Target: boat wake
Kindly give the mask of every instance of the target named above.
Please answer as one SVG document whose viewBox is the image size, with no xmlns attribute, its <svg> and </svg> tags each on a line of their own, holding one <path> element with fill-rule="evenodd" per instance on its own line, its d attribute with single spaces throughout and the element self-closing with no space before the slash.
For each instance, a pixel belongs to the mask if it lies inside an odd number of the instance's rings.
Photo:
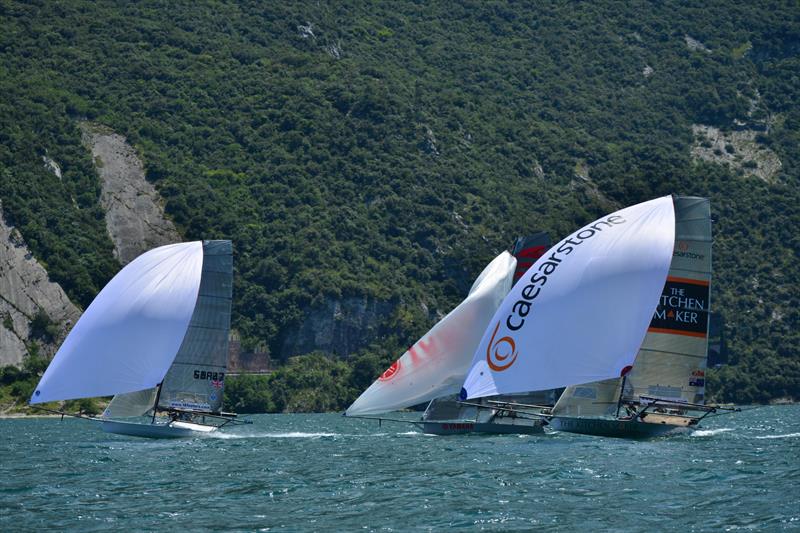
<svg viewBox="0 0 800 533">
<path fill-rule="evenodd" d="M 418 431 L 406 431 L 408 432 L 403 432 L 395 434 L 398 436 L 438 436 L 433 434 L 425 433 Z"/>
<path fill-rule="evenodd" d="M 274 432 L 260 433 L 228 433 L 216 432 L 208 436 L 212 438 L 227 440 L 243 439 L 266 438 L 312 438 L 334 437 L 341 435 L 337 433 L 309 432 L 282 432 L 278 433 Z"/>
<path fill-rule="evenodd" d="M 234 433 L 220 432 L 214 432 L 201 437 L 208 438 L 226 440 L 251 439 L 266 439 L 303 438 L 312 439 L 338 437 L 371 438 L 378 437 L 386 437 L 392 435 L 399 437 L 417 436 L 435 436 L 416 431 L 412 431 L 390 434 L 392 433 L 358 434 L 348 434 L 328 432 L 305 432 L 296 431 L 292 432 L 252 432 L 248 433 L 238 432 Z"/>
<path fill-rule="evenodd" d="M 703 430 L 696 430 L 692 432 L 691 437 L 709 437 L 728 432 L 735 430 L 732 428 L 717 428 L 719 429 Z"/>
<path fill-rule="evenodd" d="M 796 438 L 800 437 L 800 432 L 798 433 L 794 433 L 779 435 L 773 435 L 757 436 L 754 438 L 759 439 L 771 439 L 792 438 Z"/>
</svg>

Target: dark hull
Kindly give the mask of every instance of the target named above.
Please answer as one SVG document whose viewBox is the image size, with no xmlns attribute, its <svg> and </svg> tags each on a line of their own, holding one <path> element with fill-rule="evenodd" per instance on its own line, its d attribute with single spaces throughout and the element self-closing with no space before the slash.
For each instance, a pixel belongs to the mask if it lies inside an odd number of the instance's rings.
<svg viewBox="0 0 800 533">
<path fill-rule="evenodd" d="M 178 422 L 169 424 L 148 424 L 124 422 L 107 420 L 102 422 L 102 428 L 105 432 L 123 435 L 150 438 L 166 439 L 185 438 L 192 438 L 207 435 L 217 429 L 213 427 L 196 424 Z"/>
<path fill-rule="evenodd" d="M 559 431 L 589 435 L 619 438 L 643 439 L 661 436 L 672 431 L 687 428 L 683 426 L 663 423 L 647 423 L 636 420 L 623 420 L 601 419 L 569 417 L 555 417 L 550 420 L 550 428 Z"/>
<path fill-rule="evenodd" d="M 494 434 L 544 434 L 543 426 L 540 421 L 520 420 L 519 423 L 492 422 L 482 423 L 459 421 L 425 421 L 420 424 L 424 433 L 430 434 L 441 435 L 469 434 L 473 433 Z"/>
</svg>

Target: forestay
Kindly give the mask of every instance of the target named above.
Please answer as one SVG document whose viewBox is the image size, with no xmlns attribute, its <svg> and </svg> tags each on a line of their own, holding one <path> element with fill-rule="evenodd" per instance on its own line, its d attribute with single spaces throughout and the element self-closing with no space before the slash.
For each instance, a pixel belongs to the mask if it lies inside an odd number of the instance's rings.
<svg viewBox="0 0 800 533">
<path fill-rule="evenodd" d="M 616 377 L 626 367 L 632 364 L 657 304 L 668 272 L 674 240 L 675 224 L 672 198 L 667 196 L 623 209 L 589 224 L 562 241 L 538 260 L 523 278 L 519 280 L 496 312 L 477 349 L 461 395 L 466 398 L 555 388 Z"/>
<path fill-rule="evenodd" d="M 712 238 L 709 200 L 704 198 L 688 197 L 676 197 L 674 201 L 675 211 L 675 241 L 669 273 L 646 335 L 630 372 L 626 375 L 623 399 L 637 401 L 641 396 L 699 404 L 704 403 L 705 375 L 710 306 L 711 254 Z M 619 402 L 621 379 L 567 388 L 552 412 L 558 415 L 591 416 L 614 415 Z"/>
<path fill-rule="evenodd" d="M 203 259 L 202 243 L 198 241 L 164 246 L 146 252 L 127 265 L 105 286 L 75 325 L 41 379 L 31 399 L 31 403 L 110 395 L 147 389 L 160 383 L 172 363 L 186 332 L 198 296 Z"/>
<path fill-rule="evenodd" d="M 457 393 L 469 366 L 472 354 L 497 307 L 510 289 L 516 261 L 508 252 L 503 252 L 488 265 L 474 283 L 466 299 L 438 323 L 384 372 L 347 410 L 346 415 L 377 414 L 418 404 L 440 396 Z"/>
</svg>

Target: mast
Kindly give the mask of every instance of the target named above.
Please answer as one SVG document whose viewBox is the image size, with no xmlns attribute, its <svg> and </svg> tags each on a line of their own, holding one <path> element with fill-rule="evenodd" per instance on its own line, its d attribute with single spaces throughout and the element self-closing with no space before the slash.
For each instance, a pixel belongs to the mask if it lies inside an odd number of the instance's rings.
<svg viewBox="0 0 800 533">
<path fill-rule="evenodd" d="M 619 419 L 619 412 L 622 404 L 624 393 L 626 383 L 627 375 L 623 375 L 621 383 L 620 391 L 618 399 L 615 417 Z"/>
<path fill-rule="evenodd" d="M 153 407 L 153 413 L 151 423 L 154 424 L 158 408 L 159 401 L 161 393 L 163 381 L 157 385 L 157 391 L 154 404 Z"/>
</svg>

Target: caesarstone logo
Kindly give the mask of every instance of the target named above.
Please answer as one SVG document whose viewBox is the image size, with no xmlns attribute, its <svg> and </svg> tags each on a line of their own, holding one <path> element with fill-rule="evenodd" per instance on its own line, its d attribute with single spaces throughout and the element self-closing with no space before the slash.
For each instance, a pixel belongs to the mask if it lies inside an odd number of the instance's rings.
<svg viewBox="0 0 800 533">
<path fill-rule="evenodd" d="M 673 255 L 675 257 L 679 257 L 686 258 L 690 259 L 703 260 L 705 256 L 704 254 L 699 254 L 690 250 L 689 242 L 683 241 L 678 241 L 674 250 Z"/>
<path fill-rule="evenodd" d="M 488 365 L 494 372 L 501 372 L 509 368 L 515 361 L 518 355 L 514 339 L 510 336 L 506 336 L 496 340 L 495 339 L 500 326 L 500 322 L 498 322 L 488 345 L 486 355 Z"/>
<path fill-rule="evenodd" d="M 513 365 L 518 357 L 517 342 L 513 336 L 525 326 L 527 318 L 533 307 L 534 300 L 539 296 L 549 277 L 553 275 L 568 255 L 583 243 L 605 230 L 627 222 L 623 216 L 614 214 L 600 220 L 582 229 L 560 243 L 544 261 L 535 265 L 526 274 L 532 273 L 527 284 L 519 291 L 519 298 L 511 307 L 511 311 L 504 321 L 498 321 L 486 350 L 486 361 L 491 370 L 498 372 L 505 371 Z M 511 332 L 506 335 L 497 338 L 501 325 Z"/>
</svg>

